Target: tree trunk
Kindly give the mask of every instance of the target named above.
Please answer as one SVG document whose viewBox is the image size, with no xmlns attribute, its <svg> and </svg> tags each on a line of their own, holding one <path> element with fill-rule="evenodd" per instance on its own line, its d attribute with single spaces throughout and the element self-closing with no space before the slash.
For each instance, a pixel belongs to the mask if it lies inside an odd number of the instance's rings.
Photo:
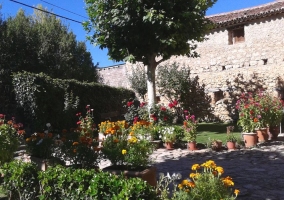
<svg viewBox="0 0 284 200">
<path fill-rule="evenodd" d="M 144 68 L 146 68 L 147 80 L 147 86 L 148 102 L 148 106 L 149 112 L 151 108 L 154 107 L 154 106 L 156 102 L 156 96 L 155 79 L 155 73 L 157 65 L 157 63 L 155 59 L 155 56 L 152 56 L 149 60 L 149 64 Z"/>
</svg>

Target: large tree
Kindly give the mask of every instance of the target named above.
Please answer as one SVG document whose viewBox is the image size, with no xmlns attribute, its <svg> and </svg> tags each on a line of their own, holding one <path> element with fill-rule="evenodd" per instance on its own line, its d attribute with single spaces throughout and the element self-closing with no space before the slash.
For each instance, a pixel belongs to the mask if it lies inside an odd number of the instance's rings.
<svg viewBox="0 0 284 200">
<path fill-rule="evenodd" d="M 43 72 L 54 78 L 69 79 L 76 79 L 82 81 L 98 81 L 98 74 L 96 68 L 98 66 L 93 64 L 91 54 L 87 51 L 85 43 L 77 41 L 75 36 L 72 31 L 57 18 L 54 15 L 35 10 L 34 15 L 26 15 L 23 10 L 20 10 L 15 17 L 9 17 L 0 24 L 0 68 L 8 79 L 10 78 L 9 74 L 12 72 L 22 71 L 23 70 L 35 73 Z M 43 9 L 40 5 L 39 9 Z"/>
<path fill-rule="evenodd" d="M 101 48 L 107 48 L 109 57 L 117 62 L 122 60 L 143 62 L 146 67 L 147 80 L 148 100 L 150 107 L 155 101 L 155 71 L 158 64 L 174 55 L 178 55 L 197 56 L 194 52 L 195 46 L 193 41 L 200 41 L 204 40 L 205 33 L 210 27 L 211 23 L 205 17 L 206 10 L 214 4 L 218 0 L 124 0 L 85 0 L 87 10 L 90 20 L 84 24 L 86 31 L 95 31 L 88 38 L 91 42 L 97 45 Z"/>
</svg>

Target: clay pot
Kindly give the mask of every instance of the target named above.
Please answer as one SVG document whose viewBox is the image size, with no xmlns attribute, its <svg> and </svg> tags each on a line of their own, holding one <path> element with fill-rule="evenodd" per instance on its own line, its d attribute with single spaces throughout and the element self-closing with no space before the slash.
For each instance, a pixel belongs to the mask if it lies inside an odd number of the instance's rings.
<svg viewBox="0 0 284 200">
<path fill-rule="evenodd" d="M 227 147 L 229 150 L 236 149 L 236 143 L 234 142 L 228 141 L 227 143 Z"/>
<path fill-rule="evenodd" d="M 273 127 L 269 127 L 269 130 L 272 136 L 272 138 L 270 139 L 275 140 L 277 139 L 280 132 L 280 127 L 279 126 L 275 126 Z"/>
<path fill-rule="evenodd" d="M 242 135 L 245 145 L 245 147 L 249 148 L 255 146 L 257 143 L 257 138 L 258 140 L 257 133 L 250 132 L 252 133 L 242 133 Z"/>
<path fill-rule="evenodd" d="M 256 131 L 258 139 L 258 142 L 262 143 L 268 141 L 268 137 L 267 128 L 263 128 L 256 130 Z"/>
<path fill-rule="evenodd" d="M 174 149 L 174 145 L 173 142 L 166 142 L 165 145 L 166 149 L 169 150 L 173 150 Z"/>
<path fill-rule="evenodd" d="M 197 150 L 196 145 L 196 141 L 191 141 L 193 142 L 188 142 L 188 146 L 187 144 L 188 150 L 194 151 L 195 150 Z"/>
</svg>

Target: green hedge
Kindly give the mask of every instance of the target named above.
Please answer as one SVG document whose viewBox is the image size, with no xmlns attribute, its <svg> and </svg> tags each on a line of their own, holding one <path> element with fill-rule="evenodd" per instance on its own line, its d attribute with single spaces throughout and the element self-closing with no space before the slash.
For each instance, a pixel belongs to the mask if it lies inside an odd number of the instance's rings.
<svg viewBox="0 0 284 200">
<path fill-rule="evenodd" d="M 154 200 L 158 199 L 155 188 L 147 184 L 146 182 L 139 178 L 135 178 L 125 179 L 124 177 L 112 175 L 108 173 L 100 172 L 93 170 L 67 168 L 62 166 L 51 167 L 46 171 L 34 171 L 37 169 L 35 165 L 31 163 L 26 163 L 19 161 L 14 161 L 4 165 L 3 169 L 4 173 L 4 181 L 3 186 L 8 192 L 11 199 L 23 199 L 27 200 L 42 199 L 51 199 L 55 200 L 68 199 L 74 199 L 78 200 L 82 199 L 107 200 L 123 200 L 121 199 L 136 200 L 145 199 L 150 200 Z"/>
<path fill-rule="evenodd" d="M 51 123 L 55 127 L 59 129 L 73 127 L 77 119 L 75 115 L 78 111 L 84 113 L 86 105 L 90 105 L 91 108 L 94 109 L 94 121 L 99 124 L 100 121 L 100 114 L 118 110 L 121 114 L 125 112 L 122 102 L 125 99 L 133 98 L 135 95 L 133 91 L 122 88 L 116 88 L 96 83 L 91 83 L 81 82 L 74 80 L 70 80 L 54 79 L 42 73 L 38 74 L 35 74 L 27 72 L 19 72 L 12 75 L 13 81 L 13 85 L 20 116 L 25 123 L 30 124 L 32 130 L 42 130 L 46 123 Z"/>
</svg>

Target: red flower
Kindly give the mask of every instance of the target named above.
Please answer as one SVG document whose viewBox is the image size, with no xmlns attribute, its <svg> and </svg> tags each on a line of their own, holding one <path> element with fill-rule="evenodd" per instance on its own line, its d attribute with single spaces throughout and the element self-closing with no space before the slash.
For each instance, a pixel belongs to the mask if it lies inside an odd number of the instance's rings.
<svg viewBox="0 0 284 200">
<path fill-rule="evenodd" d="M 81 121 L 79 121 L 78 120 L 77 125 L 81 124 Z"/>
<path fill-rule="evenodd" d="M 168 105 L 171 109 L 172 107 L 173 109 L 174 105 L 173 103 L 169 103 Z"/>
<path fill-rule="evenodd" d="M 134 104 L 132 103 L 134 102 L 131 101 L 127 102 L 127 106 L 130 107 L 130 106 Z"/>
<path fill-rule="evenodd" d="M 174 106 L 177 106 L 178 102 L 177 100 L 174 100 L 173 103 Z"/>
<path fill-rule="evenodd" d="M 0 113 L 0 117 L 1 119 L 5 117 L 5 115 L 1 114 Z"/>
<path fill-rule="evenodd" d="M 166 108 L 162 106 L 160 109 L 163 111 L 166 111 Z"/>
<path fill-rule="evenodd" d="M 147 103 L 143 102 L 140 104 L 140 107 L 144 107 L 146 104 Z"/>
<path fill-rule="evenodd" d="M 133 123 L 135 123 L 139 121 L 139 119 L 136 115 L 136 117 L 134 117 Z"/>
<path fill-rule="evenodd" d="M 165 116 L 164 119 L 164 121 L 167 121 L 168 119 L 169 118 Z"/>
</svg>

